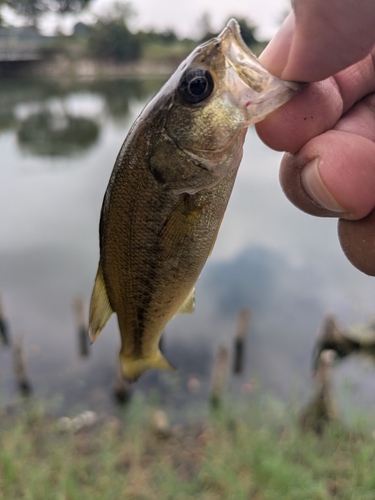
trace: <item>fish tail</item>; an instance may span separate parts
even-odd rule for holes
[[[176,369],[174,368],[168,360],[162,354],[159,349],[154,355],[144,358],[134,358],[129,356],[125,356],[120,351],[120,360],[123,373],[125,377],[129,382],[133,382],[137,380],[146,370],[151,369],[158,369],[172,371]]]

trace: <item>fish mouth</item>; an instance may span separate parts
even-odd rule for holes
[[[303,87],[299,83],[281,80],[270,73],[263,67],[242,39],[238,22],[235,19],[231,19],[221,33],[217,37],[221,44],[222,50],[226,60],[226,83],[229,90],[235,100],[248,114],[246,126],[261,120],[268,114],[286,102],[298,92]]]

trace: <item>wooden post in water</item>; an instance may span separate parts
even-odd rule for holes
[[[336,354],[333,350],[323,350],[320,355],[314,376],[315,394],[302,412],[300,419],[301,428],[305,431],[312,430],[319,434],[323,432],[325,425],[331,421],[338,419],[338,411],[332,397],[331,378],[331,374]]]
[[[244,368],[245,343],[246,335],[247,335],[250,317],[250,312],[247,308],[243,308],[238,314],[236,331],[234,345],[234,355],[233,374],[241,374]]]
[[[85,302],[83,296],[77,296],[73,302],[73,307],[76,324],[76,330],[78,339],[79,355],[82,357],[87,357],[89,354],[89,344],[88,331],[87,324],[85,320]]]
[[[19,390],[22,396],[29,396],[32,392],[32,387],[31,383],[27,374],[26,363],[26,359],[24,347],[24,338],[21,336],[15,340],[13,349],[14,369],[16,379],[18,384]]]
[[[118,403],[122,405],[128,403],[131,397],[131,385],[129,381],[123,375],[120,362],[118,361],[117,365],[115,381],[114,382],[113,393],[115,398]]]
[[[219,347],[215,361],[212,375],[211,386],[210,403],[212,408],[217,409],[221,404],[222,395],[225,383],[227,373],[227,369],[229,354],[227,347],[223,346],[219,346]]]
[[[0,295],[0,335],[1,341],[3,345],[7,346],[10,344],[10,340],[8,324],[6,319],[5,318],[4,309],[1,297]]]
[[[160,338],[159,343],[159,348],[160,352],[164,354],[165,352],[165,337],[164,330]]]

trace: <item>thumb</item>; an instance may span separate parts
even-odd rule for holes
[[[359,2],[355,0],[294,0],[293,9],[278,32],[262,54],[260,58],[261,63],[272,73],[284,79],[310,82],[324,79],[336,73],[362,59],[371,51],[375,41],[375,6],[373,0],[363,0]]]

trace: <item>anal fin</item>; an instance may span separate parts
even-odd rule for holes
[[[190,313],[194,312],[195,308],[195,287],[193,287],[193,288],[184,302],[180,307],[175,315],[177,315],[185,313]]]
[[[114,311],[112,309],[108,297],[100,262],[99,265],[90,302],[89,325],[89,336],[92,344],[96,339]]]

